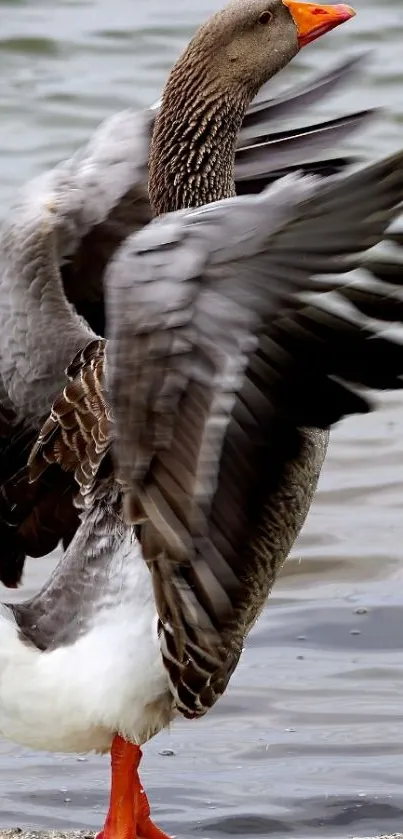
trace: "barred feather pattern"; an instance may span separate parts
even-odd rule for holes
[[[103,391],[105,339],[95,339],[87,344],[75,357],[66,372],[69,381],[62,393],[53,403],[50,415],[42,427],[29,458],[29,473],[31,482],[37,482],[52,465],[57,464],[65,471],[73,473],[79,491],[74,503],[79,507],[90,507],[103,492],[112,479],[112,472],[106,467],[104,480],[99,480],[99,470],[108,452],[110,444],[110,411]]]

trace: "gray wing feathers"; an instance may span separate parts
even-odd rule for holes
[[[151,116],[147,111],[140,114],[127,111],[110,119],[99,128],[88,145],[52,171],[33,180],[22,190],[3,227],[0,244],[0,364],[3,402],[15,412],[18,418],[40,421],[59,389],[63,386],[64,370],[74,356],[94,335],[68,302],[60,273],[63,263],[73,257],[87,233],[105,220],[130,189],[131,231],[137,227],[132,218],[138,205],[138,226],[148,221],[147,166]],[[98,276],[98,284],[102,286],[102,278]]]
[[[0,369],[5,401],[15,414],[16,421],[26,419],[37,423],[49,407],[50,402],[63,383],[64,370],[76,348],[89,340],[90,332],[80,321],[65,297],[58,268],[58,256],[56,219],[51,207],[43,207],[39,221],[31,218],[28,208],[18,214],[18,225],[10,218],[2,235],[0,273]]]
[[[148,467],[148,457],[158,439],[160,448],[168,443],[166,418],[177,411],[176,401],[186,384],[182,371],[182,356],[188,354],[191,338],[191,323],[193,308],[199,286],[199,278],[205,266],[205,248],[190,238],[185,222],[187,214],[183,212],[152,223],[138,235],[127,240],[110,266],[106,275],[107,307],[109,314],[108,336],[110,340],[106,366],[107,386],[112,388],[112,400],[118,407],[117,421],[121,420],[126,431],[117,437],[117,445],[124,450],[129,447],[130,479]],[[165,361],[168,357],[173,362],[165,381]],[[133,282],[133,266],[139,283]],[[128,480],[128,475],[121,473],[122,480]],[[124,415],[131,418],[127,424]]]
[[[84,149],[76,153],[69,162],[69,169],[73,177],[73,186],[81,192],[84,199],[81,210],[80,221],[80,236],[84,235],[85,230],[102,222],[127,192],[130,187],[133,191],[133,200],[148,204],[147,187],[147,172],[150,136],[153,120],[151,111],[136,112],[129,109],[113,116],[100,126]]]
[[[284,169],[298,166],[302,168],[303,164],[314,160],[328,149],[343,143],[353,132],[363,128],[366,122],[374,116],[374,111],[367,110],[324,122],[284,132],[274,133],[257,138],[238,149],[235,162],[235,174],[236,182],[240,184],[245,180],[261,178]]]
[[[116,422],[118,475],[132,494],[134,520],[150,519],[162,540],[145,545],[145,557],[155,559],[163,545],[171,559],[184,564],[196,557],[203,567],[219,567],[220,557],[209,537],[209,515],[218,483],[221,453],[230,421],[237,457],[242,455],[244,433],[260,433],[251,413],[273,418],[282,402],[270,402],[271,389],[276,394],[278,370],[287,354],[275,341],[276,325],[292,306],[302,305],[302,294],[317,289],[316,306],[323,291],[339,288],[337,280],[323,284],[313,279],[315,274],[341,273],[360,263],[356,255],[377,242],[393,216],[403,192],[403,154],[325,185],[313,179],[286,178],[257,197],[232,199],[193,211],[172,215],[156,221],[125,244],[111,266],[107,278],[111,341],[108,347],[108,387]],[[258,343],[262,329],[273,367],[269,375],[273,383],[260,392],[253,379],[245,380],[245,369],[252,357],[259,366]],[[320,314],[315,317],[331,330],[332,323]],[[233,475],[231,492],[241,491]],[[219,478],[228,484],[228,475]]]
[[[310,276],[317,273],[342,272],[355,265],[342,258],[369,247],[376,242],[390,219],[391,181],[400,189],[399,176],[387,169],[383,180],[379,165],[325,187],[314,179],[290,177],[273,185],[261,195],[229,200],[155,221],[123,246],[107,275],[111,344],[108,350],[108,381],[118,427],[119,465],[126,482],[141,480],[156,448],[165,447],[169,439],[170,419],[177,409],[179,396],[187,378],[205,392],[193,397],[209,419],[206,429],[219,427],[214,406],[226,405],[229,416],[233,404],[229,394],[235,394],[258,324],[277,309],[294,287],[306,291],[312,287]],[[206,387],[210,383],[221,395],[222,403],[206,396]],[[380,211],[370,219],[372,206]],[[163,416],[165,431],[160,430]]]
[[[272,130],[273,120],[290,116],[306,108],[311,107],[337,89],[341,84],[346,82],[356,70],[362,69],[369,56],[367,52],[344,60],[334,67],[298,86],[272,97],[271,81],[262,87],[258,97],[249,107],[240,134],[239,145],[243,145],[249,136],[255,135],[257,127],[261,133],[265,126],[264,119],[268,120],[266,126],[268,130]]]

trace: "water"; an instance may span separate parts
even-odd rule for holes
[[[250,836],[347,837],[402,829],[403,714],[400,700],[403,684],[403,579],[401,510],[403,498],[403,414],[401,398],[394,395],[380,400],[382,407],[376,414],[344,423],[334,433],[317,497],[302,535],[277,584],[266,611],[248,641],[246,652],[225,697],[206,719],[195,723],[183,722],[153,740],[145,750],[143,777],[157,819],[165,829],[182,837]],[[4,215],[18,185],[64,157],[85,141],[102,118],[129,105],[145,106],[157,98],[168,69],[198,23],[221,4],[216,0],[174,0],[169,5],[160,0],[60,0],[56,3],[37,0],[0,1],[0,212]],[[403,26],[400,0],[357,0],[358,17],[304,51],[279,80],[283,85],[347,53],[370,47],[374,51],[366,72],[337,97],[323,103],[313,116],[328,116],[380,103],[387,109],[383,117],[349,142],[349,148],[372,157],[395,150],[403,141],[403,65],[401,57]],[[4,742],[0,744],[0,823],[11,826],[100,827],[106,806],[108,767],[106,758],[37,754]],[[31,562],[23,594],[31,592],[50,570],[50,560]]]

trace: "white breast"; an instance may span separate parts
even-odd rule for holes
[[[114,592],[118,576],[120,593],[118,598],[105,591],[94,612],[92,624],[83,635],[70,644],[43,653],[22,641],[12,613],[3,606],[0,611],[0,735],[26,746],[51,751],[103,751],[108,749],[116,731],[134,742],[141,743],[169,723],[172,717],[172,701],[160,652],[157,634],[157,619],[150,574],[141,556],[138,544],[132,541],[129,532],[118,553],[112,558],[109,569]]]

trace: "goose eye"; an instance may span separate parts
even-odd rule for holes
[[[273,17],[273,13],[268,10],[266,11],[265,11],[260,15],[258,20],[259,24],[264,25],[266,25],[270,23]]]

